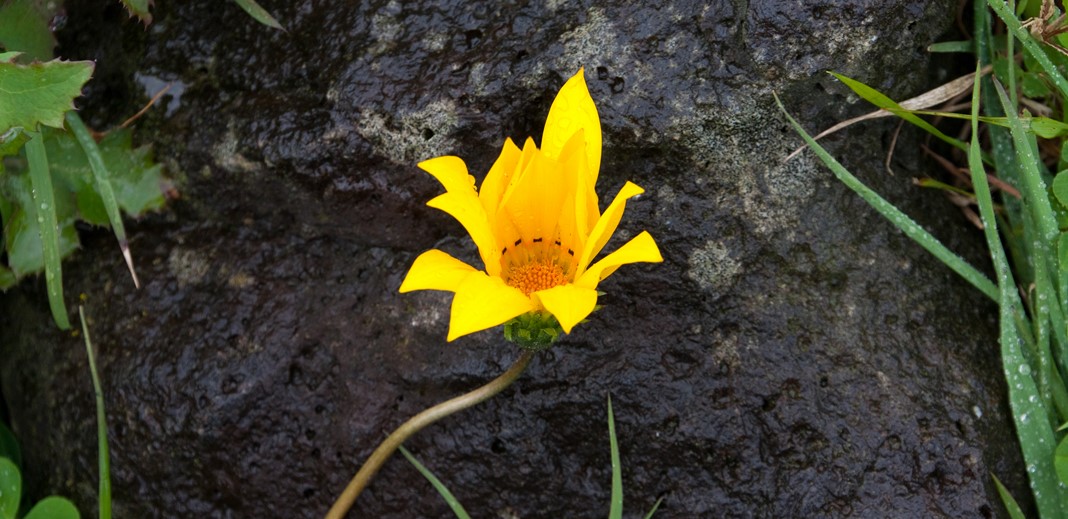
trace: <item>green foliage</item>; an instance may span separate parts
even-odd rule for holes
[[[978,206],[996,278],[996,290],[983,289],[955,259],[923,245],[998,303],[1001,355],[1013,419],[1040,518],[1061,518],[1068,512],[1068,438],[1061,424],[1068,420],[1068,392],[1063,377],[1068,371],[1068,170],[1068,130],[1063,113],[1044,118],[1019,113],[1018,95],[1033,98],[1040,104],[1062,110],[1068,97],[1068,83],[1057,68],[1068,64],[1068,59],[1056,52],[1047,52],[1002,0],[989,0],[987,4],[1003,21],[1013,37],[998,41],[990,35],[990,13],[981,5],[976,7],[975,51],[980,60],[977,70],[993,62],[995,80],[976,75],[970,114],[971,141],[965,148],[973,193],[966,193]],[[880,210],[895,225],[909,233],[909,222],[893,217],[872,194],[811,139],[791,117],[790,121],[818,156],[843,181]],[[920,112],[905,110],[868,87],[845,77],[841,79],[859,95],[942,139],[942,133],[917,117]],[[987,165],[993,166],[1000,180],[1019,189],[1019,199],[1003,195],[995,201],[988,182]],[[1020,507],[1000,481],[993,477],[1010,517],[1024,517]],[[1040,140],[1052,140],[1056,147],[1042,146],[1046,156],[1063,172],[1052,177],[1040,152]],[[987,123],[990,151],[988,158],[981,150],[979,122]],[[1011,59],[1017,39],[1025,50],[1022,67]],[[924,237],[909,235],[922,244]],[[980,106],[988,115],[979,116]],[[938,114],[961,118],[960,114]],[[1055,23],[1056,14],[1046,21]]]
[[[57,60],[26,65],[14,63],[14,54],[6,52],[7,60],[0,60],[0,134],[5,134],[12,128],[23,128],[29,131],[36,131],[39,124],[62,129],[64,114],[73,108],[73,99],[80,95],[81,89],[91,76],[95,64],[89,61],[69,62]]]

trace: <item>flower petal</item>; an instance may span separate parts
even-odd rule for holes
[[[501,208],[519,232],[521,238],[529,243],[535,239],[552,239],[560,218],[561,211],[568,189],[565,180],[564,169],[553,159],[540,152],[534,154],[508,199],[502,203]]]
[[[484,179],[479,190],[479,198],[491,222],[494,220],[505,191],[517,169],[521,154],[520,150],[511,139],[507,138],[498,157]]]
[[[436,249],[432,249],[420,255],[409,270],[398,291],[402,293],[418,290],[439,290],[455,292],[463,280],[476,269],[442,251]]]
[[[469,174],[463,159],[453,156],[441,156],[421,162],[417,166],[436,178],[448,192],[474,192],[475,178]]]
[[[609,276],[621,265],[640,262],[650,262],[655,263],[662,262],[663,258],[652,236],[647,231],[643,231],[615,251],[591,266],[577,280],[576,285],[590,289],[595,289],[599,282]]]
[[[483,208],[474,192],[452,191],[438,196],[427,203],[428,206],[444,211],[454,217],[468,232],[478,249],[487,271],[491,275],[498,275],[500,270],[500,258],[501,252]]]
[[[447,340],[451,341],[461,336],[496,326],[522,314],[535,310],[533,302],[519,290],[507,285],[498,277],[491,277],[480,271],[475,271],[468,274],[458,286],[452,302],[450,325]]]
[[[586,242],[577,264],[577,277],[581,275],[586,268],[602,249],[615,231],[622,216],[628,199],[644,192],[642,188],[628,181],[620,190],[612,202],[594,225]]]
[[[598,174],[601,157],[602,137],[598,114],[584,79],[584,71],[581,69],[564,84],[551,105],[544,128],[541,144],[542,151],[552,157],[558,157],[571,136],[580,129],[585,130],[587,162],[591,185],[595,185]]]
[[[566,284],[533,293],[544,307],[556,318],[565,332],[570,333],[573,327],[579,323],[592,313],[595,308],[598,296],[596,290],[570,284]]]

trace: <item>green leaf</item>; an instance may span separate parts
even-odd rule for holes
[[[423,465],[406,449],[401,445],[397,448],[404,456],[431,484],[447,503],[458,519],[470,519],[469,515],[455,497],[433,473]]]
[[[74,108],[72,100],[80,95],[82,86],[89,80],[95,65],[90,61],[69,62],[54,60],[49,62],[26,65],[0,61],[0,133],[6,133],[10,128],[21,127],[35,132],[40,124],[59,128],[63,127],[63,116],[65,112]]]
[[[17,278],[11,270],[0,264],[0,292],[5,291],[13,286],[17,283]]]
[[[152,17],[149,11],[150,5],[153,3],[152,0],[121,0],[123,4],[131,15],[138,17],[146,26],[152,22]]]
[[[7,426],[0,422],[0,457],[7,458],[13,461],[17,467],[22,465],[21,451],[17,441],[13,434]]]
[[[80,515],[76,507],[68,500],[64,498],[56,496],[49,496],[37,503],[27,514],[24,519],[80,519]]]
[[[1035,60],[1039,66],[1048,76],[1063,96],[1068,97],[1068,81],[1063,77],[1037,41],[1031,35],[1029,31],[1020,21],[1012,11],[1004,0],[987,0],[987,4],[1005,24],[1009,31],[1022,43],[1027,54]]]
[[[608,423],[611,458],[612,486],[610,500],[610,504],[609,519],[621,519],[623,511],[623,493],[621,471],[621,462],[615,430],[614,417],[610,395],[607,400],[608,418]]]
[[[5,519],[15,519],[21,498],[22,484],[21,475],[19,469],[11,460],[5,457],[0,457],[0,518]]]
[[[246,11],[249,15],[262,24],[273,28],[283,30],[280,24],[269,12],[264,9],[254,0],[234,0],[242,9]]]
[[[55,195],[42,136],[38,133],[33,135],[26,145],[27,157],[29,164],[33,203],[31,214],[35,215],[42,245],[47,293],[53,317],[58,327],[65,330],[70,328],[68,317],[63,296],[60,243],[55,201]]]
[[[6,2],[0,2],[0,46],[9,51],[16,51],[24,53],[25,61],[47,61],[53,58],[53,51],[56,41],[49,26],[51,18],[56,14],[48,9],[49,4],[57,8],[63,5],[59,2],[44,2],[33,0],[13,0]]]
[[[94,391],[97,415],[98,465],[99,487],[98,495],[99,505],[98,519],[111,519],[111,509],[112,501],[111,496],[110,463],[105,407],[102,389],[96,366],[95,356],[83,307],[79,305],[79,313]]]

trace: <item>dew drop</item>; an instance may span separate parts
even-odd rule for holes
[[[1021,365],[1017,368],[1020,374],[1025,376],[1030,375],[1031,371],[1030,365],[1026,364],[1019,364]]]

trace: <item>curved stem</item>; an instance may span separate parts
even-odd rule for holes
[[[429,425],[442,418],[475,405],[488,399],[500,392],[518,379],[533,358],[534,352],[525,349],[522,354],[508,370],[493,380],[477,389],[434,406],[419,413],[400,426],[378,446],[353,478],[326,515],[325,519],[342,519],[352,506],[355,500],[386,461],[401,444],[417,432]]]

